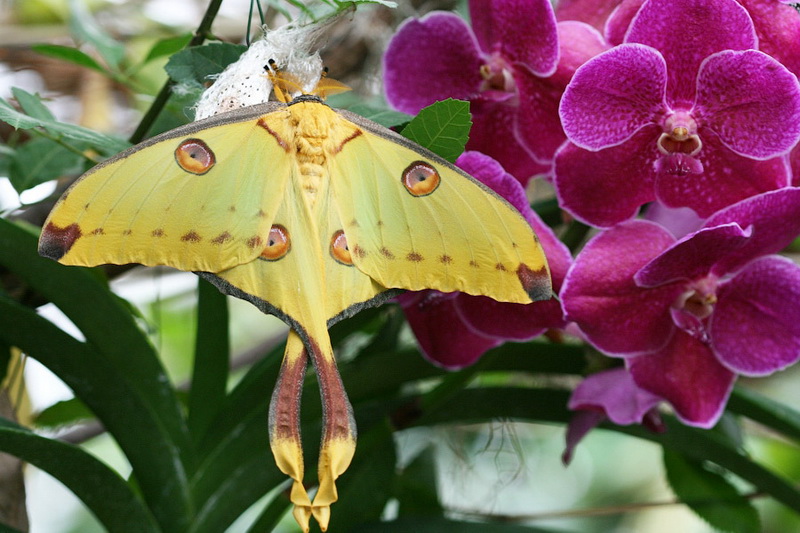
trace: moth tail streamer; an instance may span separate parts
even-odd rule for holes
[[[356,443],[356,427],[352,409],[341,380],[327,335],[322,338],[325,346],[320,346],[313,337],[309,337],[310,354],[318,376],[323,408],[323,430],[318,467],[319,487],[312,503],[303,485],[304,465],[300,431],[300,401],[309,352],[297,332],[290,330],[280,373],[271,401],[269,419],[270,445],[279,469],[294,480],[289,498],[294,505],[293,516],[303,530],[308,533],[311,515],[317,520],[322,531],[326,531],[330,520],[330,507],[338,498],[335,481],[348,467],[354,455]]]
[[[312,337],[308,343],[312,345],[311,356],[319,381],[323,410],[323,431],[318,464],[319,487],[312,503],[312,512],[322,531],[326,531],[330,518],[330,505],[339,499],[335,483],[336,479],[348,468],[354,455],[356,446],[356,426],[352,408],[346,393],[338,371],[329,338],[325,330],[323,346],[318,345]]]
[[[304,465],[300,426],[300,409],[302,390],[308,359],[306,350],[301,338],[294,330],[290,330],[279,376],[271,400],[269,412],[269,430],[270,444],[278,469],[293,479],[290,498],[294,505],[293,515],[303,531],[308,532],[311,514],[311,501],[302,482],[304,473]]]

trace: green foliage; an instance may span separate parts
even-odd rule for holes
[[[180,51],[171,56],[165,68],[171,79],[178,83],[185,84],[191,87],[202,88],[209,80],[210,76],[220,73],[229,64],[236,60],[247,48],[243,45],[238,45],[227,43],[211,43],[205,46],[188,48]]]
[[[468,102],[451,99],[447,99],[429,106],[421,111],[400,133],[406,137],[423,146],[428,148],[452,163],[463,151],[468,139],[471,122]]]
[[[733,533],[756,533],[761,530],[757,511],[750,501],[741,495],[733,485],[722,475],[705,467],[702,462],[690,459],[674,451],[664,450],[664,456],[667,478],[676,495],[701,517],[717,530]]]
[[[278,374],[283,346],[275,346],[232,379],[228,300],[205,282],[199,283],[191,384],[185,397],[170,380],[136,309],[112,293],[102,271],[60,265],[37,255],[37,230],[0,218],[0,266],[24,288],[10,295],[0,291],[0,348],[17,347],[55,373],[74,391],[77,399],[56,404],[39,415],[35,423],[45,429],[95,417],[120,447],[133,469],[128,480],[81,448],[40,435],[0,418],[0,451],[15,455],[48,472],[75,493],[108,531],[217,533],[227,528],[266,494],[273,493],[248,530],[254,533],[273,529],[289,512],[290,503],[284,491],[286,478],[276,467],[268,445],[267,418],[270,393]],[[587,360],[584,346],[540,341],[506,344],[487,353],[477,364],[458,372],[446,372],[427,363],[406,337],[404,317],[395,306],[366,310],[333,326],[330,336],[341,358],[340,371],[354,409],[360,434],[354,463],[339,481],[340,501],[334,505],[330,531],[544,532],[548,529],[498,522],[479,523],[454,520],[444,509],[437,492],[436,458],[428,447],[400,467],[396,434],[412,428],[509,420],[565,425],[571,420],[564,383],[583,375]],[[795,483],[755,460],[748,454],[749,436],[738,427],[743,417],[757,422],[795,445],[800,442],[800,412],[740,387],[733,391],[725,423],[713,431],[688,427],[665,415],[667,431],[657,435],[637,426],[604,428],[656,443],[663,448],[668,478],[677,496],[715,528],[737,532],[758,531],[758,517],[751,503],[735,488],[745,484],[800,515],[800,493]],[[125,141],[57,121],[39,96],[15,89],[16,105],[0,100],[0,119],[32,136],[0,148],[0,168],[7,168],[18,191],[83,168],[90,149],[106,156],[128,147]],[[126,56],[114,40],[97,28],[86,14],[76,11],[73,24],[77,35],[98,52],[99,61],[73,48],[39,45],[40,52],[102,73],[136,90],[135,70],[145,63],[171,55],[167,69],[173,81],[199,87],[237,57],[244,47],[220,43],[184,49],[192,37],[185,35],[156,41],[139,63]],[[432,105],[410,121],[403,134],[452,161],[464,150],[470,127],[469,104],[451,100]],[[314,374],[309,372],[304,388],[302,422],[308,479],[313,479],[322,412]],[[142,127],[150,131],[184,120],[187,101],[162,99]],[[76,325],[86,339],[79,341],[40,315],[26,303],[32,293],[36,302],[51,301]],[[387,109],[356,106],[357,112],[386,125],[405,123],[410,117]],[[545,203],[537,207],[556,225],[560,214]],[[381,522],[388,502],[398,503],[396,518]],[[576,244],[586,235],[587,227],[575,225],[569,231]],[[330,1],[325,3],[339,11],[352,3]]]

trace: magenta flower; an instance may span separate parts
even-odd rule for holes
[[[564,327],[565,323],[559,302],[555,299],[527,304],[500,303],[486,297],[426,290],[406,293],[397,298],[403,309],[424,355],[435,364],[450,369],[457,369],[474,363],[483,353],[507,340],[528,340],[541,334],[548,329]],[[457,165],[502,196],[523,214],[537,234],[547,257],[555,291],[560,287],[571,262],[571,256],[568,250],[530,208],[522,186],[493,159],[478,152],[464,152],[457,161]]]
[[[800,74],[800,17],[792,5],[795,1],[757,0],[737,0],[748,12],[752,20],[758,40],[758,49],[775,58],[795,74]],[[590,14],[595,13],[596,20],[588,21],[604,32],[606,40],[613,45],[621,44],[633,19],[645,0],[592,0],[587,3],[569,0],[562,16],[561,2],[556,11],[559,20],[570,18],[576,20],[584,20],[585,15],[580,15],[578,5],[583,6]],[[607,15],[607,20],[601,19],[602,15]]]
[[[625,43],[595,57],[578,69],[564,94],[560,108],[563,125],[569,140],[557,153],[555,163],[555,184],[562,207],[589,224],[606,227],[633,217],[641,205],[657,199],[669,207],[689,207],[703,217],[747,197],[789,185],[789,174],[784,156],[800,138],[800,86],[795,76],[776,60],[754,49],[757,44],[752,22],[745,9],[733,0],[650,0],[642,6],[628,30]]]
[[[384,59],[386,98],[394,108],[414,114],[437,100],[456,98],[470,101],[474,124],[466,149],[481,151],[497,160],[524,185],[533,175],[548,172],[555,151],[565,139],[558,114],[558,102],[574,70],[586,60],[607,48],[600,34],[587,25],[574,23],[558,28],[549,0],[484,0],[469,2],[472,29],[456,14],[435,11],[420,19],[410,19],[403,23],[389,44]]]
[[[665,228],[648,221],[629,221],[597,235],[581,252],[568,273],[560,295],[567,319],[576,322],[590,343],[609,355],[623,356],[637,385],[669,401],[684,422],[706,428],[714,424],[721,413],[737,374],[760,377],[785,368],[800,359],[800,267],[785,258],[768,254],[782,250],[800,231],[800,189],[788,188],[757,195],[716,213],[699,230],[677,241]]]
[[[638,386],[634,381],[630,373],[625,368],[615,368],[590,375],[575,388],[568,403],[568,409],[576,411],[568,425],[566,435],[566,447],[561,460],[566,464],[570,462],[576,446],[588,432],[606,419],[618,425],[642,424],[653,432],[664,432],[664,426],[656,406],[661,402],[662,398]]]

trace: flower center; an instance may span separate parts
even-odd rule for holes
[[[702,142],[697,133],[697,124],[689,112],[685,110],[677,110],[667,117],[663,124],[664,130],[657,142],[657,148],[662,155],[655,163],[656,171],[679,175],[685,175],[689,173],[703,173],[702,163],[694,157],[702,150]]]
[[[710,276],[705,278],[691,282],[687,285],[686,290],[677,297],[672,306],[672,315],[674,323],[680,328],[699,340],[707,343],[708,337],[706,330],[706,319],[713,313],[717,298],[716,293],[717,281],[715,277]]]
[[[512,93],[516,90],[512,72],[510,67],[504,59],[498,55],[492,55],[487,62],[480,67],[480,74],[484,81],[481,86],[481,91],[493,90]]]

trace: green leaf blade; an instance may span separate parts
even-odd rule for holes
[[[469,110],[469,102],[451,99],[446,99],[425,108],[402,130],[401,134],[420,145],[436,153],[452,163],[463,152],[468,139],[471,122]]]
[[[665,450],[664,457],[667,479],[678,498],[710,525],[718,530],[733,533],[757,533],[761,530],[757,510],[748,499],[742,496],[731,483],[718,473],[707,470],[700,461],[692,460],[677,452]]]
[[[71,490],[111,533],[123,533],[134,531],[145,533],[160,533],[161,531],[152,515],[142,501],[125,481],[115,472],[90,454],[75,446],[51,439],[41,437],[3,418],[0,418],[0,449],[36,466],[52,475]]]
[[[108,74],[104,67],[99,64],[95,59],[78,49],[61,45],[47,44],[32,45],[32,49],[36,52],[49,57],[67,62],[99,72],[104,74]]]

